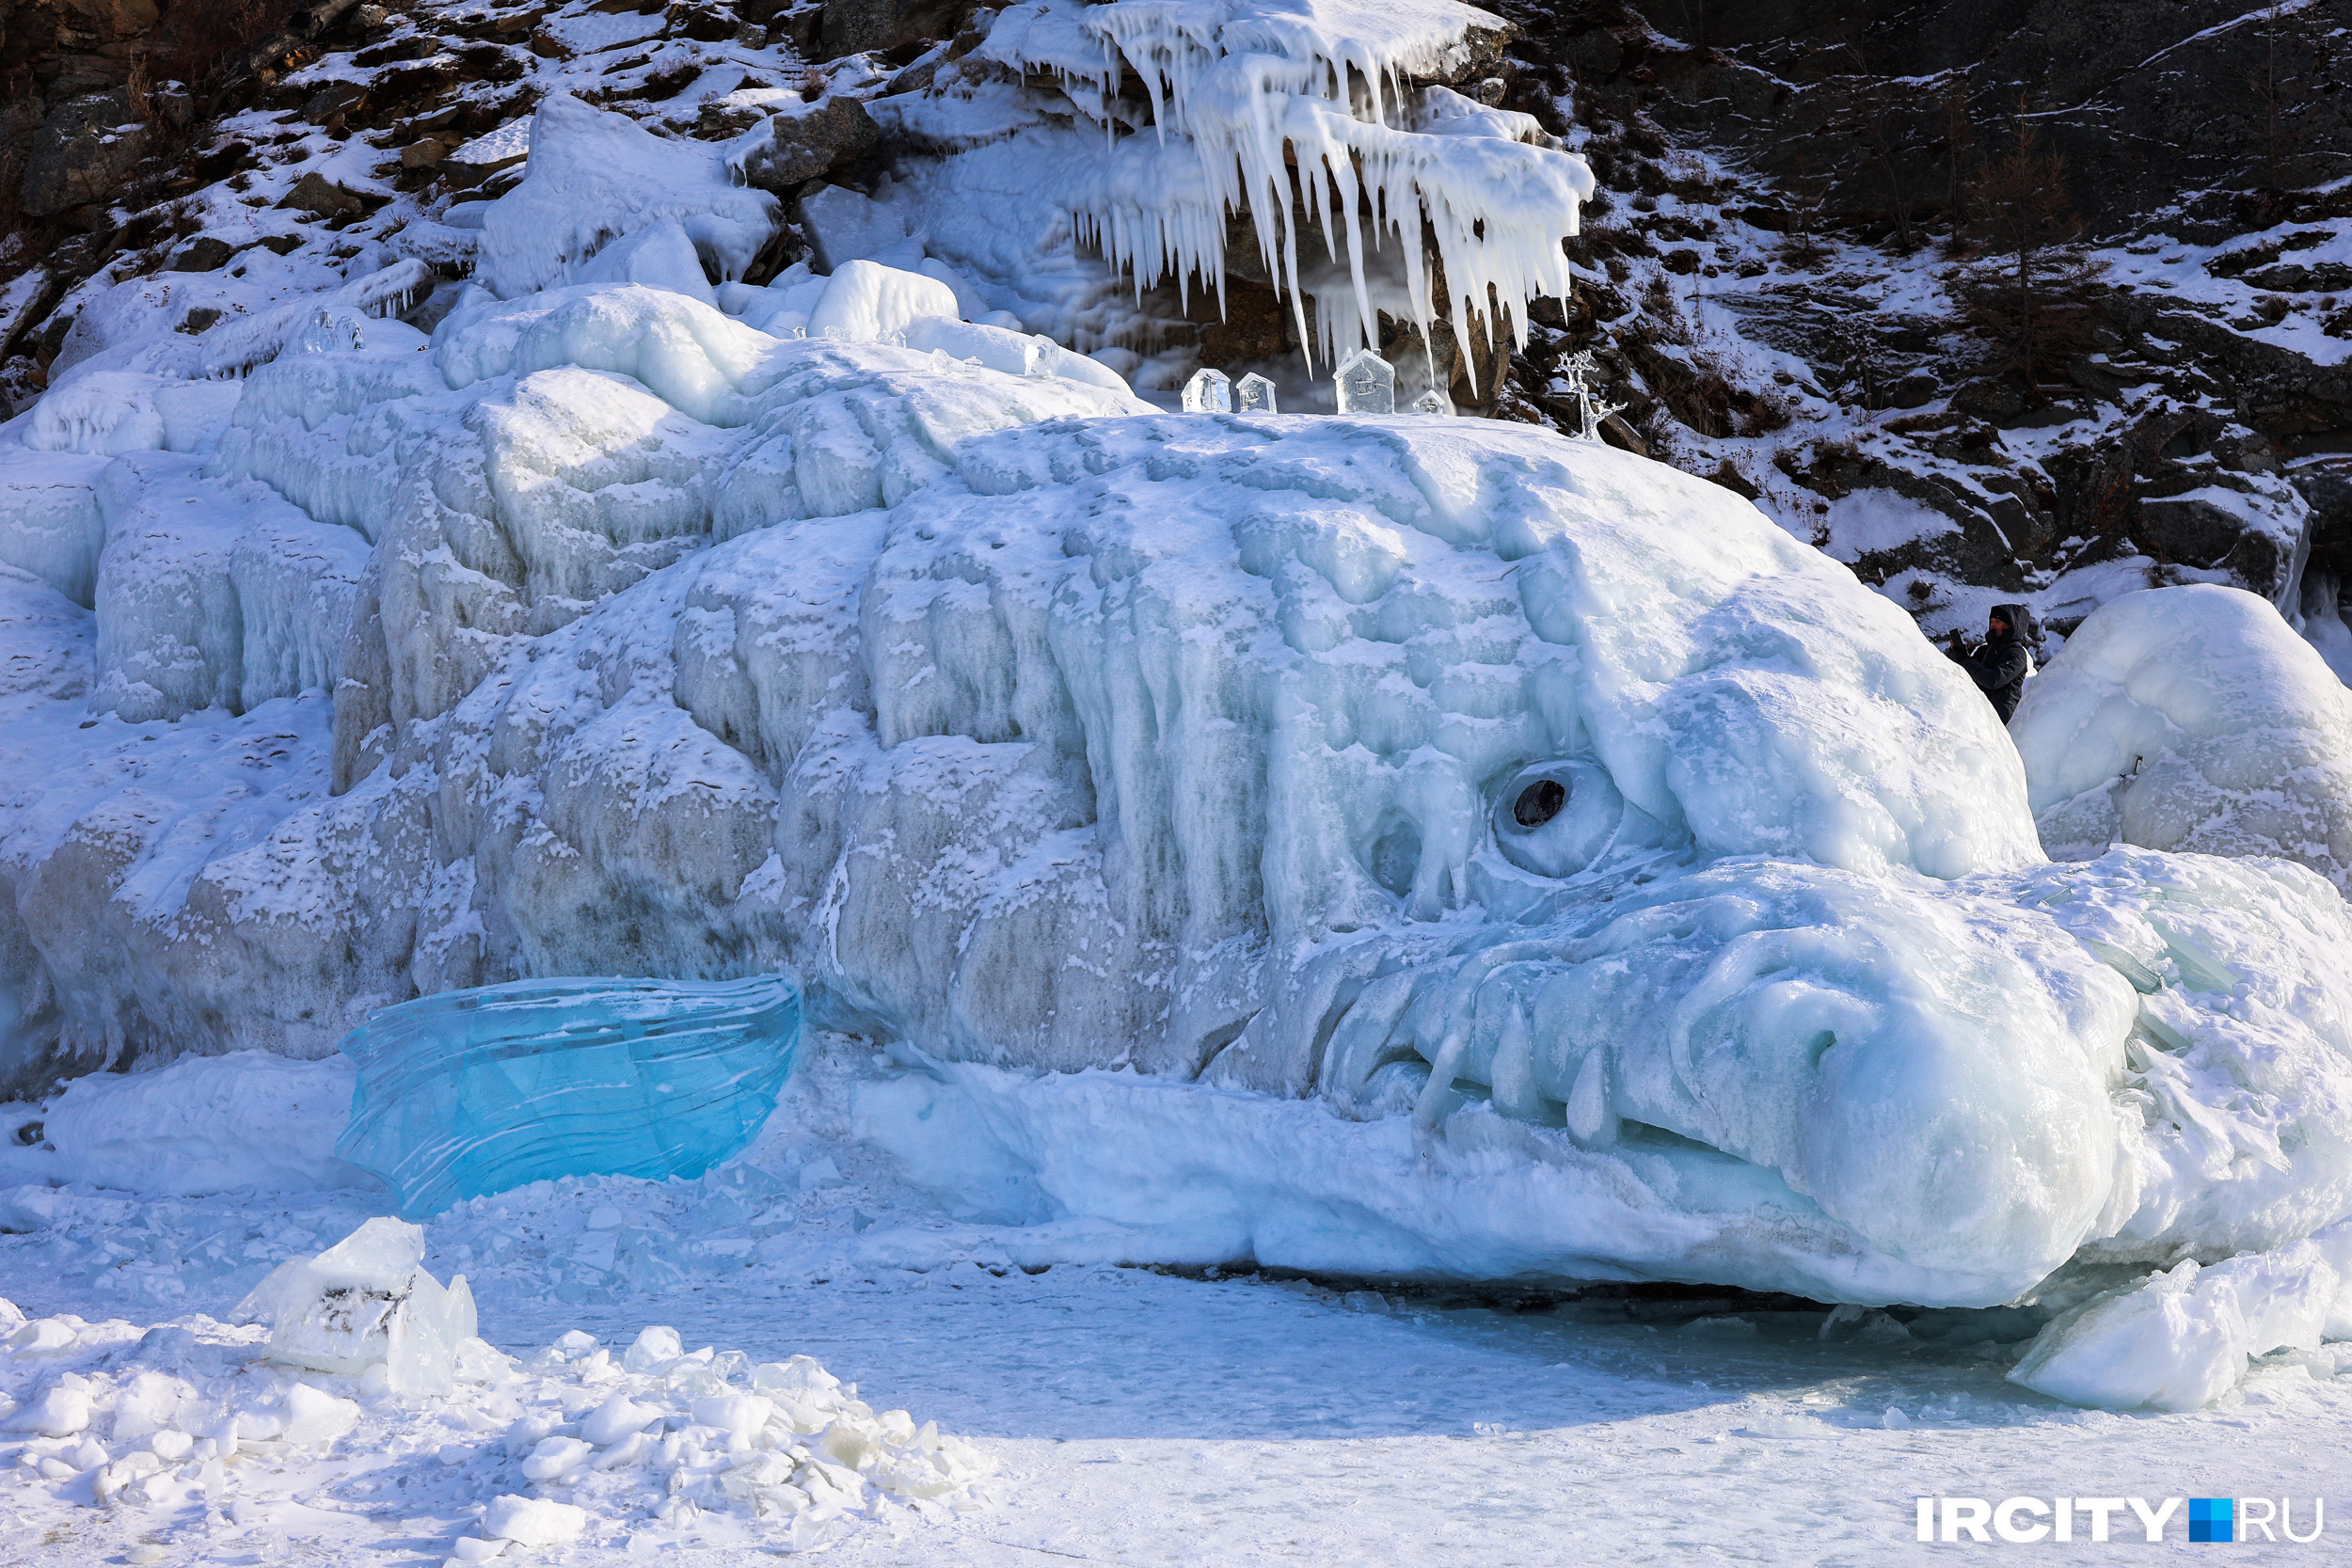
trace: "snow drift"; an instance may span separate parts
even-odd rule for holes
[[[187,1057],[153,1072],[88,1075],[71,1081],[43,1113],[43,1138],[58,1154],[56,1176],[63,1180],[158,1195],[195,1195],[243,1187],[293,1192],[372,1183],[369,1175],[335,1157],[334,1142],[355,1088],[351,1064],[340,1057],[295,1063],[246,1050],[215,1057]]]
[[[2029,798],[2045,847],[2062,859],[2095,855],[2114,842],[2236,856],[2275,855],[2301,862],[2352,893],[2352,694],[2269,602],[2240,590],[2213,584],[2146,590],[2111,600],[2086,619],[2047,669],[2029,683],[2010,727],[2027,768]]]

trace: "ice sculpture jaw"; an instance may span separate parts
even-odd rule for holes
[[[2122,1074],[2137,998],[2126,981],[2057,932],[2001,905],[1820,868],[1738,860],[1693,866],[1686,847],[1570,879],[1536,923],[1505,926],[1471,919],[1338,939],[1300,966],[1284,993],[1208,1066],[1209,1083],[1313,1092],[1341,1116],[1371,1121],[1409,1112],[1424,1137],[1453,1138],[1460,1117],[1498,1115],[1524,1127],[1531,1151],[1629,1159],[1709,1190],[1734,1180],[1831,1227],[1889,1300],[2007,1301],[2064,1262],[2107,1216],[2122,1158],[2108,1088]],[[1756,1283],[1756,1275],[1722,1274],[1723,1283]]]

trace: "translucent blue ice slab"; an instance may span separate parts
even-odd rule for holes
[[[796,976],[773,975],[717,983],[608,978],[537,979],[445,993],[383,1009],[345,1038],[341,1049],[359,1069],[349,1124],[336,1147],[338,1157],[379,1175],[399,1195],[402,1213],[413,1219],[440,1212],[455,1202],[556,1177],[600,1174],[693,1179],[746,1146],[769,1115],[794,1061],[801,1037],[801,997]]]

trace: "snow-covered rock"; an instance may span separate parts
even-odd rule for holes
[[[2233,856],[2274,855],[2302,862],[2352,894],[2352,697],[2315,648],[2292,629],[2271,604],[2243,590],[2201,584],[2143,591],[2113,599],[2087,618],[2048,667],[2028,683],[2010,727],[2027,771],[2030,801],[2045,848],[2062,858],[2092,857],[2115,842]]]
[[[475,277],[492,292],[505,298],[548,287],[612,242],[674,220],[709,270],[723,278],[739,278],[774,232],[781,210],[774,196],[732,182],[722,152],[709,145],[658,137],[624,115],[596,109],[561,91],[542,101],[532,120],[526,178],[484,214]]]

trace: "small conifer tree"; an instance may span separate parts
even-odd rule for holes
[[[2037,119],[2022,102],[2010,120],[2008,148],[1980,166],[1966,186],[1968,227],[1984,258],[1965,277],[1962,293],[1971,323],[1995,348],[1994,372],[2017,376],[2034,396],[2044,378],[2058,376],[2089,348],[2103,312],[2102,267],[2083,252],[2086,228],[2071,202],[2064,156],[2046,146]]]

